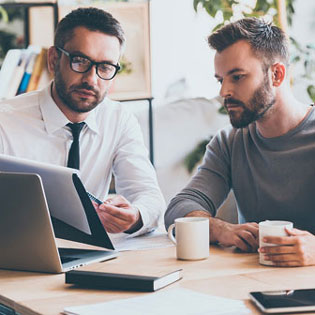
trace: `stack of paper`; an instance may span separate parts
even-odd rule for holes
[[[172,289],[133,298],[118,300],[102,303],[87,305],[70,307],[64,308],[64,314],[96,315],[100,314],[123,315],[127,314],[132,315],[146,314],[155,315],[168,314],[177,315],[207,315],[211,314],[220,315],[236,314],[240,315],[251,314],[250,310],[246,307],[243,301],[235,300],[213,296],[181,288],[179,289]]]
[[[156,230],[149,233],[140,236],[134,237],[125,233],[110,234],[110,238],[114,245],[115,249],[121,251],[136,250],[140,250],[156,248],[164,248],[174,246],[174,245],[169,239],[166,232],[158,231],[160,230]]]

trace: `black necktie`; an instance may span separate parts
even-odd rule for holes
[[[68,160],[67,166],[72,168],[79,169],[80,169],[80,159],[79,140],[79,136],[81,131],[85,124],[86,123],[83,122],[79,123],[69,123],[67,124],[71,129],[73,137],[73,141],[69,151]]]

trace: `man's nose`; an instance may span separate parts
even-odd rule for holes
[[[88,71],[84,73],[83,80],[83,81],[88,83],[90,85],[96,85],[99,78],[97,74],[97,70],[95,65],[93,65]]]
[[[232,89],[231,85],[226,81],[224,80],[223,79],[220,91],[220,96],[223,98],[227,98],[232,97]]]

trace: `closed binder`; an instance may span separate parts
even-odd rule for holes
[[[158,276],[133,275],[129,274],[109,273],[102,272],[84,271],[76,270],[67,272],[65,275],[65,282],[69,284],[73,284],[84,287],[89,288],[103,289],[114,290],[128,290],[135,291],[152,292],[160,289],[182,278],[182,268],[165,275],[157,277]]]

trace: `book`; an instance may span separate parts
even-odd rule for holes
[[[13,76],[17,66],[19,63],[21,59],[22,51],[21,49],[10,49],[7,53],[3,62],[0,72],[0,99],[5,99]]]
[[[182,277],[182,269],[180,269],[159,277],[155,276],[134,275],[128,274],[111,273],[99,272],[88,271],[74,270],[65,273],[65,283],[90,288],[104,289],[117,290],[139,291],[148,292],[153,292],[181,279]]]
[[[46,48],[42,48],[40,53],[39,54],[36,58],[32,74],[30,78],[26,92],[29,92],[37,89],[40,78],[44,68],[45,68],[46,64],[47,54],[47,50]]]
[[[25,67],[26,63],[25,57],[22,55],[18,63],[13,70],[12,76],[9,83],[8,88],[6,93],[5,98],[11,98],[15,96],[16,96],[18,89],[25,71]]]
[[[23,75],[17,94],[21,94],[25,92],[26,92],[33,70],[35,62],[37,55],[36,53],[31,53],[30,57],[29,55],[29,59],[27,62],[24,74]]]

